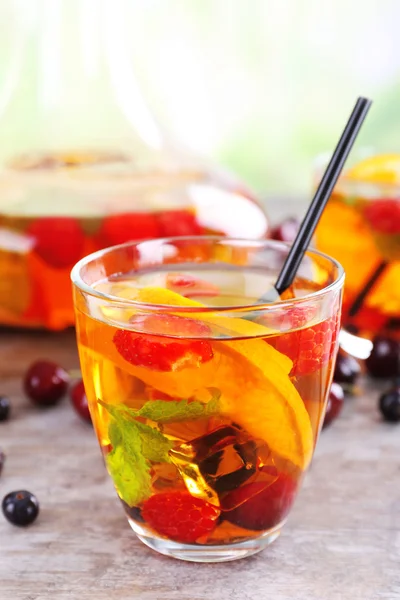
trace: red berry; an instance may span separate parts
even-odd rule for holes
[[[293,366],[290,374],[296,376],[312,374],[330,361],[336,351],[336,343],[338,332],[339,317],[335,316],[311,327],[305,328],[297,331],[293,331],[268,340],[276,349],[290,358],[293,362]]]
[[[372,229],[379,233],[388,234],[400,234],[400,199],[380,199],[367,204],[364,209],[364,217],[369,223]]]
[[[180,294],[185,297],[189,298],[203,296],[209,297],[218,295],[219,291],[218,287],[208,281],[202,280],[191,275],[175,273],[171,273],[167,275],[166,284],[167,288]]]
[[[272,229],[270,235],[271,239],[280,241],[289,242],[293,241],[297,234],[299,227],[299,222],[295,217],[291,217],[286,219],[281,223]]]
[[[142,516],[147,523],[158,533],[175,541],[186,543],[194,543],[200,538],[207,535],[213,531],[216,525],[220,514],[220,510],[214,506],[199,498],[194,497],[186,491],[178,492],[167,492],[154,495],[144,503],[142,511]]]
[[[70,391],[70,396],[72,404],[75,410],[80,417],[84,420],[91,423],[91,417],[87,397],[85,392],[84,385],[82,380],[76,382]]]
[[[213,358],[213,351],[210,342],[203,340],[168,338],[168,335],[177,335],[191,338],[202,337],[211,333],[207,325],[196,320],[172,315],[165,315],[159,314],[136,318],[132,321],[136,328],[141,329],[147,333],[137,333],[126,330],[119,330],[114,334],[113,341],[118,351],[125,360],[134,365],[160,371],[175,371],[187,367],[197,366]],[[149,334],[152,330],[159,335]]]
[[[66,217],[44,217],[34,221],[27,230],[27,234],[34,238],[34,251],[50,266],[56,268],[64,268],[73,266],[75,262],[81,258],[83,253],[85,238],[84,232],[79,224],[74,218]]]
[[[224,499],[223,508],[229,508],[230,504],[237,507],[232,510],[228,510],[223,513],[225,519],[243,528],[258,531],[270,529],[282,522],[288,514],[291,508],[295,498],[297,489],[297,484],[292,478],[282,472],[272,484],[265,488],[265,482],[256,482],[243,485],[232,492]]]
[[[160,237],[160,228],[155,215],[150,213],[128,213],[124,214],[112,215],[104,218],[99,234],[101,241],[106,245],[118,245],[133,240],[139,240],[152,239]]]
[[[344,401],[344,392],[341,386],[337,383],[332,383],[329,393],[323,425],[323,429],[324,428],[330,425],[339,415],[342,409]]]
[[[196,219],[195,214],[189,210],[172,210],[163,212],[158,215],[158,221],[162,237],[181,236],[201,235],[202,230]]]
[[[43,360],[33,363],[29,368],[25,375],[23,382],[24,390],[28,397],[36,404],[46,406],[55,405],[63,396],[67,390],[69,379],[68,373],[61,367],[55,363]]]

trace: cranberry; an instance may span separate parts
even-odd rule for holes
[[[344,400],[344,393],[342,387],[337,383],[332,383],[328,398],[325,416],[323,424],[323,428],[325,428],[331,424],[339,415],[342,409]]]
[[[334,382],[344,384],[354,384],[361,371],[360,365],[354,357],[345,353],[342,351],[340,351],[337,356],[335,368],[334,373]]]
[[[8,419],[9,418],[10,408],[10,402],[8,398],[4,396],[0,396],[0,421],[4,421]]]
[[[272,229],[270,235],[271,239],[281,241],[288,242],[292,242],[295,238],[297,234],[299,227],[299,221],[293,217],[289,217]]]
[[[31,365],[25,375],[23,383],[25,392],[30,399],[36,404],[44,406],[48,406],[56,404],[63,396],[66,392],[69,380],[69,375],[64,369],[55,363],[50,361],[40,360]]]
[[[87,397],[85,392],[84,385],[82,380],[76,382],[70,391],[70,396],[72,404],[75,410],[80,417],[84,420],[91,423],[91,417],[89,409]]]
[[[400,386],[398,386],[382,394],[379,399],[379,408],[385,420],[391,422],[400,422]]]
[[[383,378],[394,377],[400,375],[400,343],[397,341],[388,337],[378,336],[373,339],[373,347],[370,355],[365,362],[368,373],[373,377],[378,378]]]

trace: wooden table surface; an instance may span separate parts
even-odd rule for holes
[[[260,600],[266,598],[277,600],[400,600],[400,428],[381,422],[376,407],[377,389],[365,381],[363,395],[348,400],[341,418],[322,434],[314,461],[291,517],[280,538],[261,554],[238,562],[209,565],[186,563],[158,555],[140,543],[129,527],[104,468],[92,429],[76,416],[67,399],[53,409],[39,410],[31,406],[21,391],[21,376],[28,365],[36,358],[51,358],[68,368],[78,367],[78,361],[73,332],[57,334],[1,333],[0,338],[0,393],[8,395],[12,402],[12,419],[0,424],[0,445],[8,456],[0,481],[0,498],[13,489],[27,489],[35,493],[40,501],[41,513],[35,524],[25,530],[13,527],[0,516],[0,600],[7,600],[223,600]]]

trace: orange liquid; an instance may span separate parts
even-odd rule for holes
[[[155,316],[160,336],[150,333],[150,322],[139,319],[137,328],[132,314],[106,312],[90,316],[82,298],[77,298],[77,336],[83,376],[95,430],[110,473],[133,529],[139,532],[187,543],[188,538],[159,523],[146,521],[149,499],[166,494],[189,493],[216,512],[218,518],[208,531],[190,542],[205,545],[226,544],[253,538],[279,527],[285,520],[297,494],[321,427],[337,346],[339,312],[322,320],[315,310],[293,321],[295,329],[280,332],[278,323],[251,324],[239,318],[223,321],[224,331],[231,329],[231,338],[215,339],[219,324],[214,317],[173,319],[174,335],[167,335],[162,315]],[[156,435],[150,456],[143,438],[140,457],[129,448],[136,436],[136,427],[144,427],[149,436]],[[180,324],[192,332],[198,327],[202,335],[176,338]],[[101,289],[117,294],[114,282],[101,282]],[[245,327],[259,327],[254,338],[244,334]],[[167,449],[159,455],[154,450],[154,446]],[[310,289],[311,283],[304,282],[303,289]],[[237,297],[242,299],[243,293],[237,289]],[[126,325],[115,326],[125,318]],[[213,304],[219,303],[214,293]]]

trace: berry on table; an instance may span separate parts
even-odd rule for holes
[[[352,356],[343,352],[344,351],[339,351],[337,356],[333,379],[334,379],[334,382],[342,384],[354,384],[357,378],[361,372],[361,368],[359,364],[356,359]]]
[[[5,517],[12,524],[19,526],[27,526],[35,521],[39,513],[39,504],[37,498],[31,493],[28,491],[22,490],[9,493],[4,498],[2,502],[2,510]]]
[[[400,387],[398,386],[382,394],[379,399],[379,408],[381,413],[386,421],[391,422],[400,422]]]
[[[373,341],[373,347],[370,356],[366,359],[365,364],[368,372],[372,377],[381,378],[395,377],[400,375],[400,342],[385,336],[376,336]]]
[[[332,383],[329,393],[328,398],[323,426],[324,429],[331,424],[339,415],[342,409],[344,401],[344,392],[341,386],[337,383]]]
[[[40,360],[31,365],[25,375],[23,382],[24,391],[31,400],[36,404],[44,406],[48,406],[56,404],[63,396],[66,392],[69,381],[69,374],[61,367],[52,361]]]
[[[91,423],[91,417],[87,397],[85,391],[84,385],[82,379],[81,381],[76,382],[70,391],[70,396],[72,405],[79,416],[84,420]]]
[[[0,422],[3,421],[7,420],[9,418],[10,410],[10,403],[9,399],[5,396],[0,396]]]
[[[156,532],[173,540],[184,543],[195,543],[198,539],[211,533],[215,527],[221,511],[216,507],[201,499],[194,497],[187,491],[177,491],[175,492],[166,492],[154,495],[145,502],[142,509],[142,517]]]

